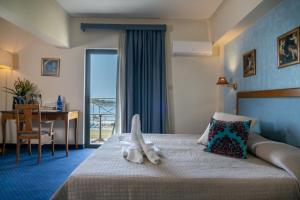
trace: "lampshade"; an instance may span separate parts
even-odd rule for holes
[[[217,85],[225,85],[229,84],[226,78],[227,77],[219,77],[217,83]]]
[[[12,69],[13,67],[13,54],[11,53],[0,49],[0,69]]]

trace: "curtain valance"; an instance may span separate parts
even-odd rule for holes
[[[89,29],[94,29],[111,30],[155,30],[166,31],[166,25],[162,24],[103,24],[85,23],[81,23],[81,30],[84,31],[88,30]]]

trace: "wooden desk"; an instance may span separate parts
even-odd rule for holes
[[[65,133],[65,140],[66,156],[68,156],[68,138],[69,124],[71,120],[74,120],[75,126],[75,145],[77,149],[78,147],[78,123],[79,111],[65,111],[61,112],[57,111],[41,111],[42,120],[44,121],[47,120],[56,121],[60,120],[64,121]],[[1,122],[2,126],[2,142],[3,140],[2,149],[2,155],[4,154],[6,141],[6,122],[9,120],[15,120],[16,118],[16,113],[13,111],[0,111],[2,114]]]

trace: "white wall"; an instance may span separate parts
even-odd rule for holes
[[[80,143],[83,143],[83,131],[84,89],[84,57],[86,48],[117,48],[118,44],[118,32],[110,31],[94,31],[80,32],[80,22],[119,23],[165,23],[168,25],[167,44],[168,84],[170,100],[170,109],[173,132],[180,133],[202,133],[212,113],[219,108],[220,102],[218,102],[218,88],[215,83],[220,72],[222,64],[220,56],[204,57],[172,57],[170,50],[172,39],[181,40],[208,40],[208,34],[206,21],[175,20],[109,19],[88,19],[75,18],[71,20],[70,28],[72,48],[67,49],[54,47],[46,43],[26,32],[5,21],[0,20],[0,27],[2,31],[0,33],[0,48],[16,52],[19,56],[19,62],[18,69],[10,72],[8,85],[12,86],[13,80],[19,76],[25,77],[36,83],[39,87],[42,93],[44,101],[55,101],[58,94],[65,96],[67,101],[70,105],[70,109],[77,109],[81,111],[80,130]],[[40,76],[40,63],[42,57],[56,57],[61,58],[61,72],[59,78],[47,77]],[[57,135],[58,143],[63,143],[63,130],[57,127]],[[1,97],[0,108],[4,108],[3,103],[4,94],[2,92]],[[14,142],[15,134],[10,134],[9,142]],[[7,129],[13,131],[13,122]],[[11,108],[11,96],[8,103],[9,109]],[[3,80],[4,72],[1,72],[1,80]],[[1,87],[5,84],[0,80]],[[63,124],[57,124],[60,128]],[[23,38],[19,40],[13,38]],[[72,142],[74,137],[70,137]]]
[[[69,47],[69,17],[61,6],[54,0],[0,0],[0,17],[1,17],[13,23],[39,37],[51,44],[58,46],[65,47]]]
[[[218,98],[219,93],[216,85],[216,81],[220,73],[217,66],[221,65],[219,57],[210,57],[196,58],[188,57],[180,58],[175,57],[173,60],[173,75],[172,73],[173,80],[174,102],[174,109],[175,113],[174,118],[175,132],[180,133],[203,133],[214,111],[218,110],[219,106]]]
[[[80,136],[80,143],[83,143],[83,125],[82,125],[84,90],[84,57],[86,48],[116,48],[118,43],[118,32],[105,31],[100,33],[88,33],[86,38],[96,36],[92,41],[70,49],[64,48],[59,48],[52,46],[15,26],[10,23],[0,19],[0,24],[1,30],[6,30],[0,32],[0,48],[5,45],[5,50],[15,50],[13,52],[17,53],[19,62],[18,69],[6,73],[8,76],[8,85],[12,88],[13,81],[18,77],[24,77],[36,83],[38,86],[43,96],[43,101],[56,101],[58,95],[60,94],[66,97],[67,102],[70,103],[70,109],[77,109],[81,111],[81,117],[79,126]],[[53,77],[41,77],[41,58],[46,57],[61,58],[61,71],[59,78]],[[58,143],[63,143],[64,139],[63,128],[56,128],[57,134],[56,136]],[[9,134],[8,138],[8,142],[15,142],[15,134]],[[8,110],[10,110],[12,104],[10,95],[8,101]],[[14,123],[10,123],[7,131],[13,130]],[[1,80],[4,79],[5,72],[1,70]],[[70,143],[73,143],[73,131],[70,135]],[[56,127],[62,127],[63,123],[57,123]],[[3,108],[5,101],[1,101],[1,108]],[[1,82],[1,88],[5,85]],[[2,91],[2,97],[5,95]],[[13,38],[21,38],[20,40]],[[78,26],[78,32],[80,31]]]

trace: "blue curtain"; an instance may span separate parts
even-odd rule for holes
[[[125,82],[124,115],[123,132],[130,132],[131,128],[131,119],[134,114],[140,114],[141,120],[141,128],[144,133],[165,133],[166,131],[167,110],[166,89],[166,75],[165,52],[165,30],[127,30],[125,37]]]

